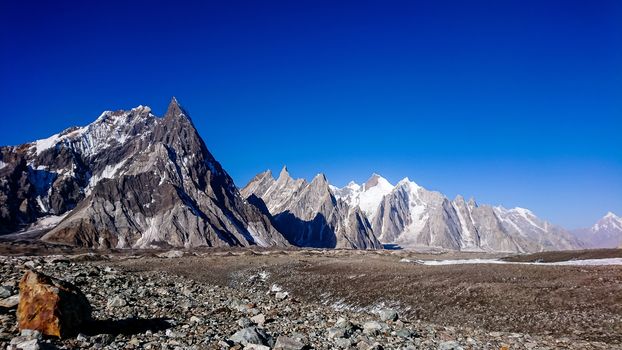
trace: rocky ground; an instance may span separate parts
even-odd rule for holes
[[[328,251],[266,251],[235,250],[191,253],[176,252],[143,254],[24,256],[0,257],[0,348],[15,349],[57,348],[68,349],[442,349],[622,349],[622,267],[557,267],[548,275],[537,266],[535,270],[503,269],[508,266],[452,267],[431,267],[400,263],[399,257],[388,253]],[[84,326],[77,336],[64,340],[40,339],[36,332],[18,332],[14,309],[19,279],[27,267],[73,283],[85,293],[93,308],[96,322]],[[540,320],[556,319],[566,333],[544,322],[542,332],[519,323],[529,324],[528,315]],[[504,296],[511,301],[500,308],[490,291],[495,290],[501,300],[507,287],[513,285],[519,292]],[[585,293],[586,299],[572,307],[556,298],[577,296],[567,290]],[[480,300],[480,305],[459,300],[455,295],[474,293]],[[530,302],[541,309],[538,313],[518,309],[534,295]],[[559,280],[534,282],[538,278],[551,278],[561,274],[569,288]],[[513,320],[516,324],[491,327],[491,323]],[[434,298],[434,288],[453,291]],[[474,322],[463,322],[463,316],[470,313]],[[495,314],[505,315],[513,313],[512,317],[494,318]],[[512,296],[516,299],[517,308],[510,307]],[[593,279],[596,283],[588,285],[580,281]],[[533,293],[527,292],[526,285],[532,285]],[[424,294],[416,298],[407,296],[418,293]],[[602,302],[613,303],[608,309]]]

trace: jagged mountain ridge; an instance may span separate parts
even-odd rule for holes
[[[585,242],[586,245],[591,248],[622,248],[622,218],[612,212],[608,212],[591,227],[587,228],[574,230],[573,232],[577,238]]]
[[[269,217],[241,197],[233,181],[208,150],[187,113],[173,97],[164,117],[155,117],[149,107],[140,106],[129,111],[104,112],[96,121],[85,127],[68,129],[47,139],[15,147],[0,147],[0,231],[9,232],[51,215],[60,216],[63,220],[44,236],[43,240],[95,247],[142,248],[161,245],[180,246],[288,245],[286,240],[272,225]]]
[[[351,206],[335,197],[326,178],[323,174],[317,174],[310,183],[303,179],[292,179],[285,166],[280,173],[278,179],[274,178],[269,170],[254,177],[240,192],[249,200],[255,203],[259,202],[258,206],[264,206],[266,211],[272,215],[274,224],[292,244],[299,246],[335,248],[377,249],[383,247],[373,233],[371,226],[364,213],[356,206]]]
[[[547,250],[576,249],[581,247],[581,243],[560,227],[552,225],[538,218],[529,211],[521,208],[508,209],[478,204],[472,199],[467,202],[459,195],[453,201],[438,192],[428,190],[405,178],[394,187],[375,173],[363,187],[351,182],[343,188],[332,187],[337,197],[354,205],[358,205],[357,198],[374,198],[377,204],[366,203],[366,213],[371,217],[372,229],[381,242],[419,248],[430,247],[457,250],[474,250],[524,252]],[[370,183],[382,183],[382,190],[374,190]],[[374,191],[374,195],[366,195],[370,191]]]

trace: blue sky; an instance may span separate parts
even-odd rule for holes
[[[270,168],[276,172],[286,163],[293,176],[310,178],[323,171],[335,185],[364,180],[376,171],[395,183],[405,176],[430,189],[477,198],[477,202],[527,207],[543,218],[568,227],[588,226],[609,210],[622,216],[622,2],[618,1],[494,1],[205,1],[198,2],[118,1],[0,2],[0,102],[2,109],[0,144],[18,144],[51,135],[71,125],[86,125],[107,109],[126,109],[141,104],[150,106],[161,115],[173,94],[188,110],[211,151],[241,187],[257,172]]]

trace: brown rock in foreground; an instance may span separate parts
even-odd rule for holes
[[[22,278],[19,285],[20,291],[20,299],[17,311],[17,318],[19,329],[29,329],[38,330],[44,335],[59,337],[66,337],[77,333],[80,326],[91,320],[91,307],[87,299],[81,291],[71,283],[56,279],[28,269]]]

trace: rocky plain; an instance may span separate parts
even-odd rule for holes
[[[473,258],[479,254],[457,253],[420,254],[401,251],[364,251],[304,249],[208,249],[188,251],[128,251],[88,252],[55,250],[19,253],[13,246],[12,254],[0,255],[0,348],[9,349],[405,349],[622,349],[622,266],[542,266],[503,264],[428,266],[412,263],[418,259]],[[71,283],[83,292],[92,308],[92,320],[76,326],[71,335],[61,338],[42,336],[40,332],[19,328],[16,319],[20,279],[28,269]],[[620,249],[600,252],[609,256],[622,256]]]

